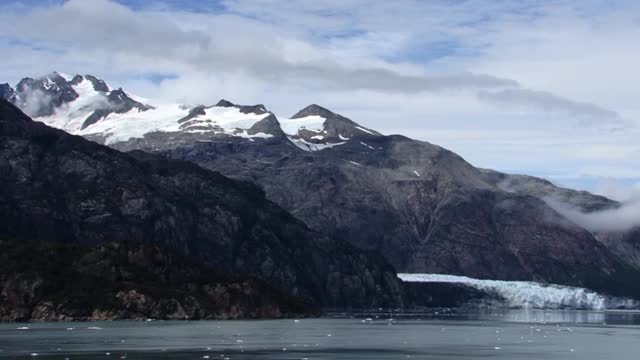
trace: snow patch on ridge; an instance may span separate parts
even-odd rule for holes
[[[318,133],[322,132],[324,129],[325,118],[317,115],[305,116],[307,117],[288,119],[283,119],[279,121],[282,129],[285,134],[290,135],[297,135],[299,131],[304,129],[310,131]]]
[[[358,126],[354,127],[359,130],[369,134],[372,135],[376,135],[373,132],[362,127]]]
[[[301,138],[288,137],[291,142],[296,146],[303,150],[308,151],[319,151],[327,148],[331,148],[337,146],[345,144],[347,142],[329,143],[314,143],[308,142]]]
[[[565,308],[599,310],[614,309],[635,309],[640,307],[640,302],[631,299],[612,297],[583,288],[523,281],[482,280],[468,277],[442,274],[414,274],[404,273],[397,276],[405,282],[428,282],[461,283],[489,293],[497,295],[505,299],[507,306],[511,308],[558,309]]]
[[[248,130],[259,121],[270,115],[269,113],[258,114],[252,113],[242,113],[238,108],[232,107],[221,107],[216,106],[204,109],[206,115],[199,115],[188,121],[191,122],[198,123],[198,126],[206,125],[213,130],[226,133],[232,133],[238,129],[241,130]]]

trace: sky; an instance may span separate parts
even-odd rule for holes
[[[0,53],[3,59],[0,82],[17,83],[22,77],[43,75],[52,71],[93,74],[128,92],[155,101],[213,104],[222,98],[241,104],[261,103],[279,116],[289,116],[310,103],[319,104],[385,134],[397,133],[447,147],[476,166],[545,177],[561,185],[585,189],[621,199],[640,194],[640,102],[637,97],[640,78],[640,2],[633,0],[530,0],[512,1],[490,0],[376,1],[354,0],[219,0],[156,1],[138,0],[4,0],[0,2]]]

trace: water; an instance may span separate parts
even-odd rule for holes
[[[262,321],[142,322],[56,323],[0,324],[0,359],[201,359],[476,359],[480,358],[503,359],[632,359],[637,360],[640,352],[640,313],[610,312],[519,310],[500,313],[440,314],[424,318],[397,316],[392,320],[385,316],[366,318],[336,318]]]

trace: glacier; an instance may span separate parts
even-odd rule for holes
[[[563,309],[567,308],[574,309],[602,310],[623,309],[640,309],[640,302],[632,299],[616,297],[598,293],[589,289],[552,284],[547,284],[529,281],[510,281],[477,279],[464,276],[441,274],[402,273],[397,275],[403,282],[424,282],[457,283],[464,284],[504,299],[505,305],[510,308],[537,309]]]

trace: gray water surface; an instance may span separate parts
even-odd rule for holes
[[[421,317],[415,316],[407,317],[397,314],[366,318],[333,318],[292,320],[171,322],[167,321],[129,322],[57,323],[0,324],[0,359],[266,359],[528,359],[640,359],[640,313],[612,313],[577,311],[509,311],[501,313],[480,313]]]

